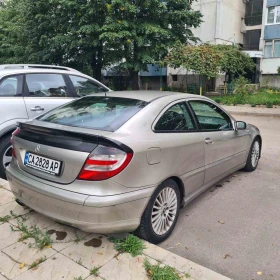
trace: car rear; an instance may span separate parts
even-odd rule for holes
[[[12,136],[13,158],[11,165],[7,169],[7,176],[14,194],[21,202],[35,210],[53,218],[58,221],[89,231],[104,233],[123,231],[131,231],[137,228],[142,214],[147,204],[152,189],[141,188],[132,190],[114,181],[115,176],[123,172],[133,159],[134,153],[131,148],[113,139],[112,135],[125,123],[149,104],[144,101],[130,98],[108,97],[104,95],[86,97],[51,111],[32,121],[21,123]]]

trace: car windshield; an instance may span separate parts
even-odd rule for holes
[[[64,125],[88,128],[106,131],[114,131],[121,127],[125,123],[133,116],[148,104],[147,102],[139,100],[126,98],[99,96],[91,96],[89,97],[85,97],[73,102],[53,110],[37,118],[42,121]]]

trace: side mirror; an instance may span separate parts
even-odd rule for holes
[[[241,121],[237,121],[236,124],[236,130],[246,130],[247,129],[247,125],[246,122]]]

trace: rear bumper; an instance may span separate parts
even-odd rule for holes
[[[7,178],[10,184],[12,191],[16,197],[26,205],[38,212],[50,217],[59,222],[73,226],[85,231],[99,233],[130,232],[134,230],[139,226],[141,217],[154,190],[154,187],[134,191],[122,194],[110,196],[91,196],[59,189],[43,183],[26,176],[19,172],[13,169],[12,164],[6,169]]]

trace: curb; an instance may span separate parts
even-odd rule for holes
[[[272,117],[280,117],[280,109],[276,109],[260,108],[243,107],[233,106],[223,106],[222,104],[222,108],[226,110],[229,113],[233,115],[246,115],[253,116]]]

